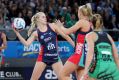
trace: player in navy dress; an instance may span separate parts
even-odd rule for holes
[[[31,27],[28,32],[28,33],[30,36],[27,41],[20,35],[18,31],[13,28],[14,32],[15,32],[19,39],[24,45],[29,46],[35,39],[39,39],[37,40],[39,41],[41,45],[41,49],[39,55],[37,59],[37,61],[34,68],[31,78],[31,80],[38,80],[44,70],[47,64],[48,65],[52,66],[52,67],[56,74],[59,80],[59,73],[61,69],[63,66],[61,61],[59,57],[58,51],[57,36],[59,34],[68,41],[74,46],[74,42],[72,40],[68,35],[64,34],[64,32],[58,27],[53,23],[48,23],[46,17],[46,16],[43,12],[39,12],[37,13],[33,16],[31,20],[32,22]],[[36,28],[35,32],[34,30],[33,32],[31,31],[34,29],[35,26]],[[32,32],[32,34],[30,33]]]

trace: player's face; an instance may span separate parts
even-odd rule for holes
[[[41,14],[39,14],[37,21],[43,24],[47,24],[47,19],[45,14],[43,13]]]

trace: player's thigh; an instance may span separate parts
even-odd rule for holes
[[[62,69],[61,70],[60,74],[64,76],[68,76],[75,71],[78,67],[79,66],[69,61],[67,61],[64,65]]]
[[[62,62],[60,61],[55,63],[52,65],[52,67],[57,76],[59,77],[60,74],[59,74],[63,66]]]
[[[39,78],[44,70],[46,66],[47,65],[43,62],[39,61],[40,62],[36,62],[34,69],[33,68],[32,78]]]

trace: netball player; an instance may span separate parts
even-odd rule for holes
[[[98,80],[96,79],[101,80],[119,80],[119,58],[117,49],[113,40],[110,35],[109,35],[105,32],[102,31],[103,23],[102,17],[98,14],[95,14],[92,19],[92,22],[94,26],[94,31],[87,34],[86,37],[86,42],[88,46],[88,51],[86,57],[86,61],[84,75],[82,76],[82,80],[85,80],[84,77],[86,74],[89,74],[89,80]]]
[[[61,75],[62,80],[70,80],[69,75],[73,72],[77,70],[77,79],[79,80],[81,77],[81,75],[84,70],[84,65],[83,67],[80,63],[79,65],[80,61],[80,60],[82,56],[82,52],[83,54],[82,50],[84,46],[85,36],[86,34],[92,31],[92,25],[90,21],[90,19],[92,15],[92,11],[90,7],[87,6],[89,5],[82,5],[84,6],[80,6],[78,12],[79,21],[74,25],[70,28],[67,28],[61,27],[63,31],[64,29],[65,34],[68,34],[75,33],[76,38],[75,41],[75,51],[73,55],[68,59],[64,65],[64,67],[62,69],[60,75],[61,73],[60,77]],[[56,21],[56,23],[58,26],[62,26],[63,25],[59,22],[61,21]]]
[[[57,34],[59,34],[64,38],[67,40],[74,46],[74,42],[72,40],[68,35],[64,34],[62,30],[59,28],[53,23],[48,23],[46,17],[46,16],[43,12],[39,12],[37,13],[32,17],[31,22],[32,20],[32,24],[31,28],[30,28],[28,33],[31,34],[31,35],[28,39],[27,41],[21,36],[17,30],[13,29],[16,34],[20,40],[24,45],[29,46],[34,40],[38,38],[39,41],[41,45],[41,50],[40,52],[36,63],[31,77],[31,80],[38,80],[44,70],[46,66],[47,65],[52,66],[53,69],[57,75],[57,76],[59,80],[59,72],[61,69],[63,65],[62,64],[62,63],[59,58],[58,51],[57,36]],[[32,34],[31,33],[34,28],[34,27],[38,28],[34,31],[33,32]]]
[[[2,52],[2,50],[4,50],[6,48],[7,44],[6,35],[2,32],[0,32],[0,68],[4,63],[4,56]]]

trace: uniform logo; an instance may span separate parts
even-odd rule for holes
[[[52,35],[51,31],[49,34],[50,35]]]
[[[76,48],[76,53],[79,54],[81,53],[83,45],[82,43],[77,43]]]
[[[48,43],[48,47],[47,45],[48,50],[55,49],[55,45],[52,43]]]
[[[42,34],[40,38],[43,39],[44,37]]]
[[[43,40],[46,42],[47,42],[51,40],[53,38],[50,37],[48,37]]]

